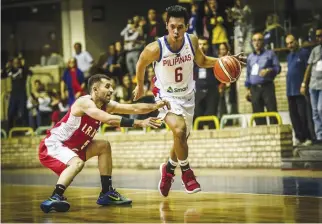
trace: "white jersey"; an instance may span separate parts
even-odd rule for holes
[[[194,56],[194,52],[189,35],[186,32],[184,35],[184,41],[182,46],[179,50],[175,52],[170,49],[170,46],[165,36],[158,38],[158,42],[160,50],[160,56],[158,61],[154,62],[154,68],[156,76],[155,85],[159,90],[159,94],[162,96],[173,96],[180,97],[185,96],[195,90],[195,82],[193,78]]]

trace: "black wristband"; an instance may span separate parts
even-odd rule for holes
[[[120,127],[133,127],[134,123],[134,119],[130,119],[125,117],[122,117],[120,124]]]

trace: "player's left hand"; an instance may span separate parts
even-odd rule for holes
[[[140,126],[144,128],[145,127],[149,127],[153,128],[157,129],[155,128],[160,128],[162,124],[162,123],[159,118],[155,117],[152,117],[148,118],[144,120],[143,119],[140,125]]]
[[[241,53],[240,53],[236,55],[232,55],[232,57],[236,58],[240,63],[242,66],[246,66],[247,58],[242,51]]]
[[[156,104],[156,108],[157,106],[156,110],[157,109],[164,107],[165,105],[169,111],[171,108],[171,107],[170,103],[166,100],[160,100],[162,101],[158,101]]]
[[[142,87],[140,87],[137,85],[133,91],[132,93],[134,97],[133,100],[136,101],[142,97],[143,97],[144,93],[144,89],[142,85]]]

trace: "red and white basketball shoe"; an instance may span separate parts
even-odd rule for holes
[[[159,191],[162,196],[167,197],[171,188],[171,186],[174,180],[174,176],[176,175],[167,172],[166,169],[166,163],[162,163],[160,166],[161,179],[160,179],[158,187]]]
[[[182,174],[182,180],[183,184],[185,187],[187,193],[190,194],[195,193],[201,191],[200,185],[197,181],[195,176],[192,170],[190,169],[186,171]]]

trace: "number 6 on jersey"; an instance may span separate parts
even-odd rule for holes
[[[182,69],[182,67],[179,67],[175,69],[175,81],[177,82],[181,82],[183,79],[183,74],[181,73]]]

